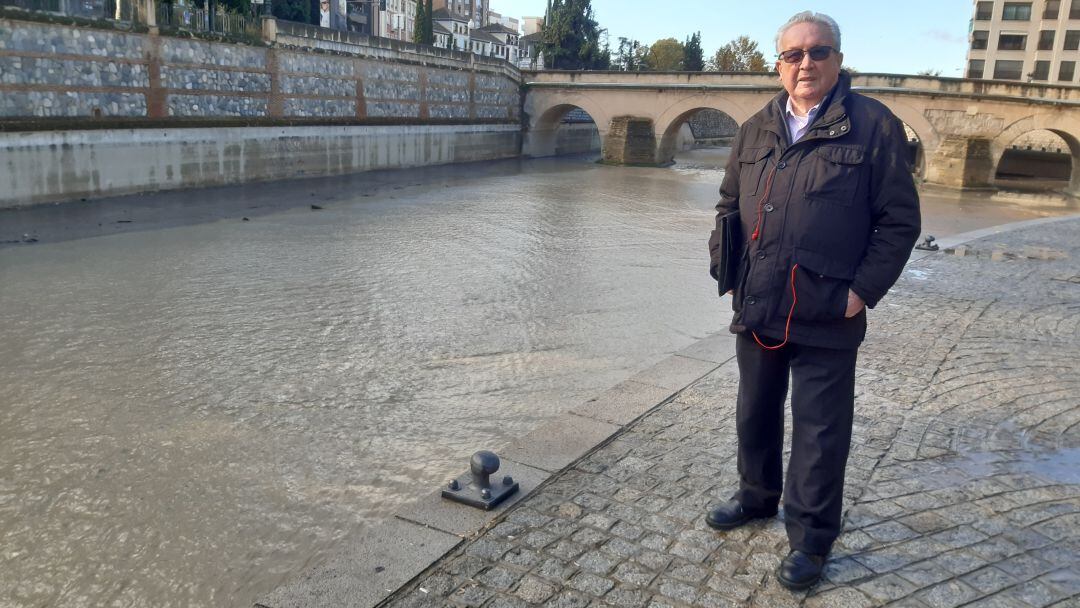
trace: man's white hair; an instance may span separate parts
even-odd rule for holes
[[[819,25],[829,31],[832,38],[832,45],[838,53],[841,49],[841,36],[840,29],[835,20],[826,14],[809,11],[804,11],[798,13],[793,16],[783,25],[779,29],[776,36],[776,49],[778,53],[782,51],[780,44],[781,39],[788,29],[797,24],[802,23],[811,23]]]

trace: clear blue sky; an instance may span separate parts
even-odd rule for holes
[[[831,15],[840,24],[845,63],[862,72],[913,73],[927,69],[940,70],[942,76],[961,77],[966,57],[968,27],[973,5],[970,0],[911,0],[898,2],[881,0],[821,0],[812,4],[782,0],[652,0],[591,0],[595,16],[601,27],[607,28],[613,48],[620,36],[637,39],[645,45],[670,36],[682,41],[693,32],[700,30],[706,58],[711,56],[718,47],[740,35],[746,35],[757,42],[770,61],[774,58],[774,40],[776,29],[792,15],[802,10],[813,10]],[[543,16],[547,0],[490,0],[492,10],[511,17]]]

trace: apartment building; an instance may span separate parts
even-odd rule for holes
[[[412,42],[415,25],[416,0],[385,0],[384,7],[380,14],[379,27],[381,37]]]
[[[1077,63],[1080,59],[1080,0],[1045,0],[1023,1],[999,0],[975,0],[970,30],[966,78],[1012,80],[1053,84],[1075,84],[1077,80]]]

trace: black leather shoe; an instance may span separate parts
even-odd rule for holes
[[[815,555],[796,550],[792,550],[780,565],[778,572],[778,579],[783,586],[793,591],[799,591],[808,589],[819,582],[826,559],[826,555]]]
[[[713,528],[723,530],[730,530],[741,526],[754,519],[771,517],[776,515],[776,511],[768,512],[752,512],[744,510],[741,504],[738,500],[733,499],[712,509],[706,517],[706,523]]]

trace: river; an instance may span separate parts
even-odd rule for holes
[[[725,151],[707,150],[684,154],[673,168],[606,167],[581,158],[499,162],[158,195],[0,213],[0,328],[0,606],[243,606],[332,552],[337,542],[464,470],[471,452],[495,448],[700,338],[722,330],[727,303],[718,301],[707,271],[706,244]],[[1072,210],[1062,207],[1034,208],[977,196],[924,195],[927,232],[941,235]]]

